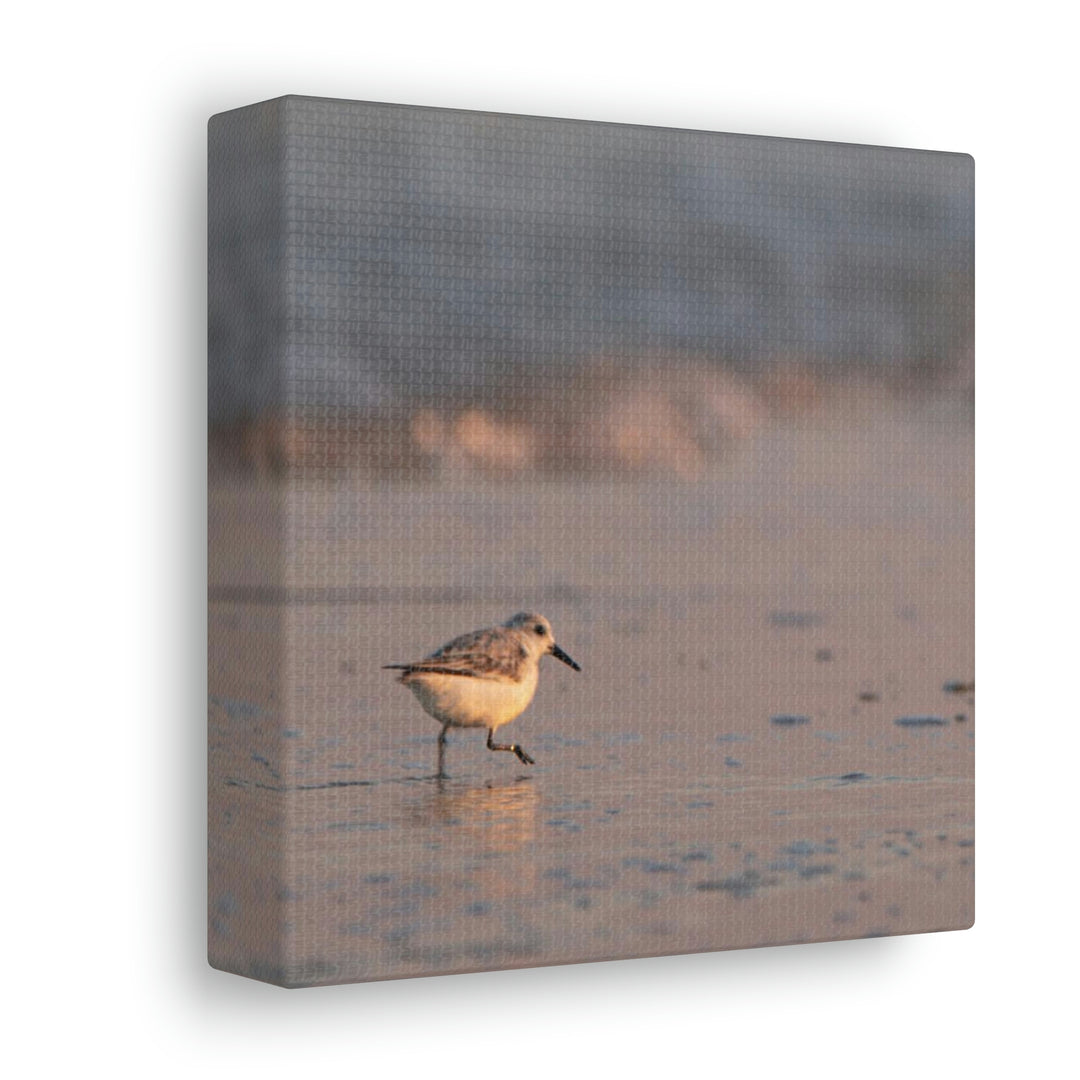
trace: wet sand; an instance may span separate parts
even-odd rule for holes
[[[974,703],[973,680],[973,439],[964,409],[932,403],[840,410],[764,426],[700,480],[417,484],[363,481],[210,484],[210,529],[220,537],[239,527],[263,539],[211,559],[210,761],[211,869],[210,951],[215,965],[292,986],[967,927],[973,920]],[[438,727],[380,665],[421,656],[457,633],[501,620],[522,608],[542,611],[583,673],[545,659],[536,701],[507,733],[537,760],[532,768],[484,748],[482,732],[452,732],[444,781],[434,778]]]

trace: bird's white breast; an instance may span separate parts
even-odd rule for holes
[[[440,722],[462,727],[482,726],[494,729],[513,720],[527,708],[534,696],[538,680],[538,664],[528,664],[522,681],[421,672],[411,673],[404,680],[426,711]]]

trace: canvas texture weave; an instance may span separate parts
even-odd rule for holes
[[[286,96],[213,117],[209,131],[209,954],[213,966],[287,987],[960,928],[974,921],[974,668],[973,163],[967,155]]]

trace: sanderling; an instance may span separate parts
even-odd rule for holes
[[[522,763],[532,765],[535,761],[516,743],[498,744],[493,741],[496,730],[519,716],[530,704],[537,688],[540,657],[549,653],[579,672],[582,668],[555,643],[550,624],[543,616],[520,612],[501,625],[458,636],[420,662],[384,665],[385,668],[403,671],[399,681],[412,691],[425,711],[443,725],[439,738],[439,776],[443,775],[443,754],[449,727],[485,727],[488,731],[487,747],[492,751],[513,751]]]

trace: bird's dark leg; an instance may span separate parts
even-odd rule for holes
[[[448,723],[443,725],[438,738],[438,758],[436,779],[446,779],[445,766],[445,750],[446,746],[448,729],[450,725]]]
[[[494,733],[494,729],[489,729],[488,733],[487,748],[493,751],[507,751],[515,753],[519,760],[524,764],[531,765],[535,763],[533,759],[518,745],[513,743],[509,744],[497,744],[493,742]]]

